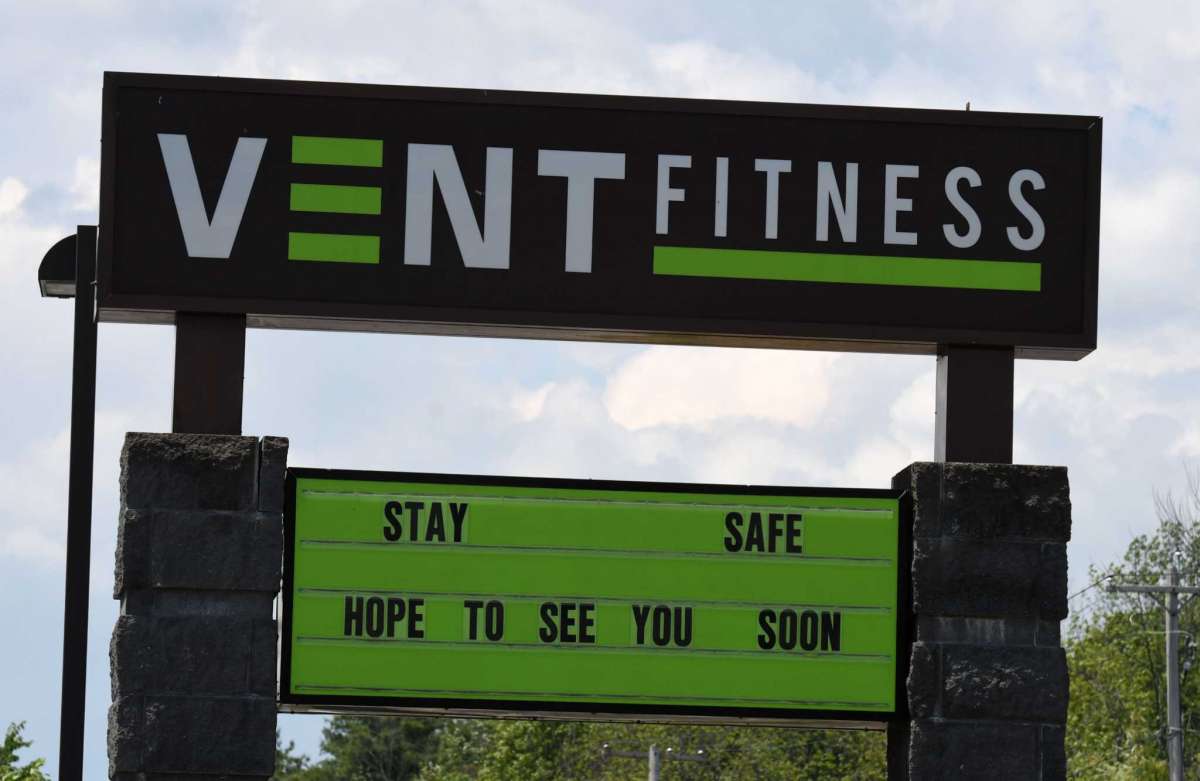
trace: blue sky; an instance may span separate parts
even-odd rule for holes
[[[1200,5],[1181,2],[813,2],[807,3],[615,2],[226,3],[0,0],[0,348],[3,451],[0,462],[0,606],[7,642],[0,646],[0,725],[24,718],[37,749],[56,766],[69,397],[70,304],[37,298],[36,266],[45,250],[77,224],[96,221],[101,79],[104,69],[408,84],[927,107],[1099,114],[1105,118],[1099,350],[1079,363],[1020,362],[1016,371],[1015,456],[1020,462],[1062,464],[1071,468],[1076,534],[1069,550],[1072,588],[1086,585],[1087,566],[1118,556],[1131,536],[1154,526],[1152,492],[1185,489],[1184,466],[1200,457],[1200,325],[1195,292],[1200,284],[1200,87]],[[291,437],[293,465],[635,479],[880,486],[909,461],[932,458],[934,361],[911,357],[255,331],[248,338],[245,431]],[[87,776],[105,777],[104,723],[108,697],[107,644],[117,607],[110,597],[117,500],[117,456],[124,431],[168,429],[173,332],[166,327],[107,325],[101,327],[88,707]],[[315,753],[321,719],[283,718],[284,735]]]

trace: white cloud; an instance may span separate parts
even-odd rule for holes
[[[891,477],[909,464],[922,459],[926,447],[916,446],[908,446],[891,438],[881,437],[871,437],[858,446],[842,470],[837,483],[843,485],[865,487],[890,487]]]
[[[512,407],[519,420],[526,422],[534,420],[541,416],[548,396],[556,387],[556,383],[549,382],[531,391],[520,390],[512,397]]]
[[[1104,193],[1103,210],[1108,217],[1103,224],[1101,240],[1105,282],[1120,286],[1115,291],[1127,298],[1131,292],[1158,297],[1173,297],[1180,285],[1200,281],[1200,266],[1197,262],[1197,252],[1200,248],[1200,237],[1192,230],[1200,197],[1200,171],[1175,168],[1156,171],[1142,182],[1109,181]],[[1152,318],[1153,310],[1144,313]]]
[[[935,410],[936,406],[935,389],[936,374],[934,366],[930,365],[906,388],[896,397],[889,410],[892,437],[914,455],[910,460],[929,458],[932,450]]]
[[[98,211],[100,183],[100,162],[97,157],[81,156],[76,159],[74,174],[69,190],[73,198],[71,206],[74,210],[91,214]]]
[[[818,102],[834,100],[837,94],[834,89],[820,82],[811,74],[789,63],[759,54],[740,54],[700,41],[687,41],[655,46],[650,49],[650,61],[661,90],[686,97],[723,98],[801,102]]]
[[[604,400],[611,418],[626,429],[639,429],[661,425],[703,426],[724,418],[749,417],[800,427],[810,426],[826,408],[830,397],[826,371],[835,359],[831,354],[764,350],[707,348],[650,347],[623,364],[609,381]]]
[[[17,213],[28,194],[28,189],[19,179],[12,177],[5,177],[0,183],[0,217],[8,217]]]
[[[63,429],[50,438],[30,443],[17,444],[9,459],[0,463],[0,495],[5,496],[5,506],[0,515],[0,559],[7,558],[18,563],[25,562],[48,567],[60,566],[65,554],[66,472],[69,450],[69,429]]]

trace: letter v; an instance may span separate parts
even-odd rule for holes
[[[211,222],[207,214],[186,135],[178,134],[157,134],[187,251],[190,257],[229,259],[267,141],[265,138],[239,137]]]

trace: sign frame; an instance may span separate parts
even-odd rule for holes
[[[907,490],[828,488],[544,478],[287,467],[285,480],[283,582],[279,597],[280,641],[277,705],[278,712],[373,715],[394,714],[553,720],[616,721],[729,725],[802,726],[826,728],[883,730],[889,722],[907,718],[906,680],[908,675],[910,638],[912,533],[913,513],[911,494]],[[897,568],[894,705],[893,711],[870,711],[599,703],[583,708],[579,702],[373,696],[306,695],[291,693],[293,613],[292,595],[295,583],[296,501],[298,478],[512,487],[766,496],[814,496],[897,500]]]
[[[173,323],[177,312],[245,315],[248,327],[666,344],[761,347],[935,355],[939,345],[1012,346],[1017,358],[1078,360],[1095,349],[1097,333],[1101,147],[1102,119],[1086,116],[868,107],[395,86],[106,72],[105,76],[98,264],[99,320],[108,322]],[[313,98],[416,101],[467,106],[485,112],[489,106],[689,114],[766,119],[800,119],[1085,132],[1087,136],[1081,251],[1079,327],[1065,331],[1021,330],[1017,318],[1006,328],[919,326],[874,323],[867,313],[844,321],[817,322],[743,319],[695,313],[687,316],[467,307],[214,296],[120,293],[113,290],[115,239],[117,146],[119,132],[117,92],[124,87],[241,95],[264,94]]]

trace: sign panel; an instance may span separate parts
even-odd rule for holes
[[[879,725],[896,711],[900,503],[895,492],[767,488],[289,470],[280,705],[285,709],[368,711],[387,709],[673,719],[844,720]]]
[[[246,313],[251,326],[404,331],[603,340],[931,352],[941,343],[1016,346],[1018,356],[1076,359],[1095,347],[1100,118],[434,89],[108,73],[105,77],[99,299],[103,319],[171,322],[174,311]]]

